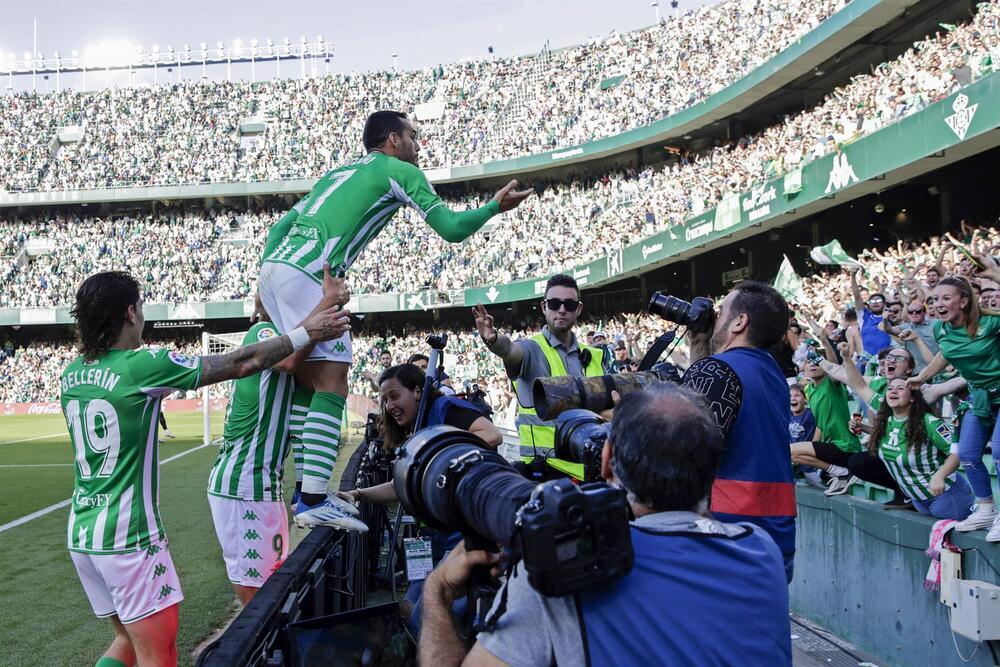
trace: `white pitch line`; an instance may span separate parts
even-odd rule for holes
[[[64,431],[48,435],[16,440],[8,441],[0,441],[0,445],[9,445],[38,440],[47,439],[60,436],[66,436],[68,432]]]
[[[42,509],[9,522],[0,526],[0,533],[24,524],[45,515],[69,505],[72,499],[68,499]],[[161,461],[160,465],[171,462],[195,451],[205,448],[207,444],[202,444],[198,446],[184,451]]]

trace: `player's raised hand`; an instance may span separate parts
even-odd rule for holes
[[[323,301],[324,305],[328,307],[334,305],[344,306],[348,303],[351,297],[351,293],[344,278],[332,276],[328,262],[323,264],[323,278],[322,283]]]
[[[306,330],[312,341],[317,342],[339,338],[343,334],[350,330],[349,317],[350,311],[344,310],[338,305],[334,305],[309,317],[302,325]]]
[[[509,183],[498,191],[493,198],[499,205],[501,212],[506,212],[516,207],[525,199],[533,193],[533,189],[528,189],[519,191],[515,190],[518,184],[517,180],[511,180]]]
[[[491,342],[495,340],[496,334],[494,326],[494,319],[486,310],[482,304],[477,304],[472,310],[475,320],[477,329],[481,337],[484,341]]]
[[[267,320],[267,314],[263,306],[259,292],[255,293],[254,305],[254,309],[249,319],[250,324],[254,324],[262,320]]]

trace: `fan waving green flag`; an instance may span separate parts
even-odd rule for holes
[[[859,268],[862,268],[862,264],[855,259],[849,256],[843,248],[838,240],[835,239],[826,245],[813,248],[810,253],[811,258],[817,263],[827,265],[836,265]]]
[[[795,272],[786,254],[779,269],[779,271],[774,281],[773,286],[787,301],[794,303],[803,303],[807,301],[806,296],[802,288],[801,278]]]

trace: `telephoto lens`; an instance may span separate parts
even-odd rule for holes
[[[421,430],[405,442],[395,462],[393,484],[398,498],[408,513],[436,529],[461,532],[483,538],[487,541],[509,545],[512,537],[514,515],[530,496],[535,485],[517,473],[506,459],[488,448],[482,440],[470,432],[445,425],[438,425]]]
[[[554,453],[557,458],[578,463],[584,463],[592,454],[592,450],[601,448],[609,433],[609,424],[598,415],[590,411],[581,409],[573,409],[561,413],[556,420],[556,432],[554,444]]]
[[[696,297],[691,302],[669,295],[668,296],[658,291],[653,294],[647,308],[648,312],[658,316],[663,319],[685,327],[690,331],[696,333],[707,333],[712,330],[716,317],[713,303],[705,297]]]

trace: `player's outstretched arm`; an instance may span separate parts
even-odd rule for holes
[[[307,318],[300,327],[285,335],[275,338],[245,346],[226,354],[202,357],[202,372],[199,386],[206,386],[227,380],[246,377],[273,366],[281,360],[307,345],[339,337],[349,330],[349,311],[340,310],[339,306],[334,306]]]

